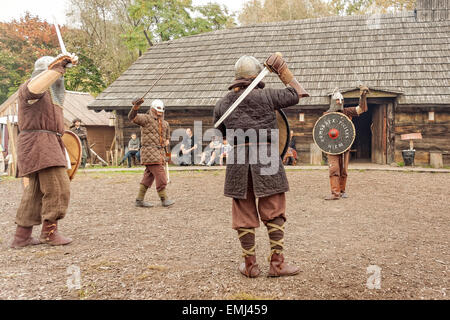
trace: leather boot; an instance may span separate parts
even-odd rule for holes
[[[336,196],[332,194],[324,198],[324,200],[339,200],[340,198],[340,196]]]
[[[33,227],[24,227],[17,225],[16,231],[13,242],[11,243],[10,247],[13,248],[18,248],[25,247],[31,245],[37,245],[41,243],[38,239],[31,237]]]
[[[252,255],[254,256],[246,256],[245,258],[245,262],[244,262],[240,265],[239,270],[244,276],[251,278],[255,278],[259,276],[261,272],[257,263],[256,262],[256,256]]]
[[[240,241],[243,252],[243,256],[245,260],[239,267],[239,271],[245,276],[250,278],[254,278],[260,276],[260,271],[259,267],[256,262],[255,249],[256,248],[255,241],[255,232],[254,228],[240,228],[236,231],[238,231],[238,237]]]
[[[66,237],[57,232],[57,221],[53,222],[51,222],[47,220],[46,219],[43,223],[42,228],[40,239],[41,243],[45,243],[53,246],[66,245],[72,242],[72,239]]]
[[[138,207],[145,207],[143,208],[153,207],[153,204],[146,202],[144,202],[145,195],[148,189],[148,187],[142,184],[140,184],[140,186],[137,198],[136,199],[135,206]]]
[[[289,276],[297,274],[299,272],[299,268],[291,266],[284,262],[284,257],[282,253],[284,246],[284,225],[285,219],[281,217],[278,217],[265,224],[268,229],[269,238],[271,245],[271,254],[269,257],[270,267],[268,276],[270,277]]]
[[[158,192],[158,196],[160,197],[161,201],[163,207],[168,207],[174,204],[176,202],[173,200],[168,199],[168,197],[166,193],[166,191],[165,189]]]
[[[145,201],[136,199],[135,205],[136,207],[140,207],[149,208],[155,206],[152,203],[146,202]]]
[[[284,262],[284,257],[282,253],[278,253],[274,252],[271,257],[270,260],[270,268],[268,276],[270,277],[291,276],[298,274],[300,271],[299,267],[292,266]]]
[[[339,176],[332,176],[330,177],[331,195],[326,197],[325,200],[339,200],[340,198],[340,180]]]

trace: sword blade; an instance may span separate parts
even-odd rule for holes
[[[223,115],[219,120],[215,123],[214,128],[218,128],[219,125],[230,115],[245,98],[259,83],[266,75],[270,73],[269,68],[268,70],[266,66],[260,73],[247,88],[241,95],[233,104]]]
[[[63,54],[68,54],[67,50],[66,49],[65,45],[63,41],[59,27],[56,21],[56,19],[54,16],[54,24],[56,31],[60,47]],[[70,68],[72,67],[72,64],[70,63],[65,67]]]
[[[56,31],[60,47],[63,54],[67,54],[68,53],[64,44],[61,34],[60,30],[57,23],[54,23],[54,24]]]

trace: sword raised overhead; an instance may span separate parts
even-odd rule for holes
[[[67,51],[63,40],[61,34],[59,27],[56,21],[56,19],[54,16],[54,24],[56,31],[56,32],[58,39],[62,54],[69,54],[68,51]],[[71,63],[66,66],[66,67],[71,68],[73,65]]]

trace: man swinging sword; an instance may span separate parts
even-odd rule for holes
[[[29,177],[29,185],[25,188],[15,221],[17,225],[16,232],[11,247],[16,248],[43,243],[57,246],[69,244],[73,240],[64,236],[58,232],[58,221],[64,218],[69,204],[70,194],[70,181],[66,169],[68,162],[64,145],[60,137],[64,134],[64,127],[63,104],[65,92],[63,76],[67,68],[78,64],[78,56],[66,52],[64,47],[63,53],[54,58],[47,56],[37,59],[31,79],[22,84],[19,89],[18,108],[18,122],[20,133],[17,146],[18,166],[17,177]],[[39,240],[31,236],[33,226],[42,224],[43,224]]]
[[[237,230],[245,261],[240,265],[239,270],[244,276],[252,278],[260,275],[260,270],[256,262],[255,251],[255,228],[259,227],[260,218],[267,228],[271,246],[269,277],[275,277],[296,275],[300,269],[284,262],[283,250],[284,242],[284,226],[286,219],[286,203],[285,194],[289,189],[288,182],[281,159],[277,154],[277,170],[271,175],[262,174],[262,163],[251,164],[248,160],[251,156],[245,157],[245,164],[236,163],[236,156],[233,164],[227,162],[225,185],[225,196],[233,198],[232,205],[232,228]],[[259,61],[251,56],[243,56],[235,63],[235,80],[229,88],[230,92],[216,104],[214,111],[214,120],[218,129],[225,135],[228,130],[265,130],[269,131],[277,128],[277,124],[275,110],[295,105],[299,102],[299,98],[310,96],[294,77],[280,54],[274,54],[267,59],[264,70]],[[252,87],[262,74],[267,74],[267,70],[274,72],[279,76],[282,82],[290,87],[283,89],[264,89],[264,83],[260,82],[248,94],[233,112],[224,117],[245,92],[245,88]],[[234,150],[240,148],[227,135],[227,140],[234,145]],[[246,153],[251,150],[250,143],[245,143]],[[261,145],[265,142],[259,141],[255,145]],[[271,144],[276,142],[266,142],[266,147]]]
[[[325,197],[325,200],[338,200],[341,198],[347,198],[346,187],[349,160],[350,156],[350,151],[348,150],[342,154],[336,155],[328,154],[329,172],[331,194]],[[346,115],[350,120],[354,117],[357,117],[368,110],[367,99],[367,95],[369,91],[368,87],[360,85],[360,101],[357,107],[344,107],[344,97],[336,88],[331,98],[330,108],[325,113],[334,112],[340,112]]]
[[[152,185],[155,180],[156,184],[156,189],[161,201],[163,207],[168,207],[172,205],[176,202],[168,198],[166,189],[168,182],[168,177],[165,170],[166,154],[166,149],[169,145],[170,133],[170,128],[168,122],[164,120],[164,112],[165,110],[163,101],[157,99],[152,102],[150,110],[145,114],[138,114],[138,111],[145,99],[141,98],[133,101],[133,106],[128,115],[128,119],[141,127],[141,162],[146,167],[143,178],[141,182],[137,198],[135,203],[136,207],[153,207],[153,204],[144,201],[145,194]]]

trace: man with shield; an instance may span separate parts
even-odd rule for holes
[[[267,168],[258,156],[258,162],[251,164],[252,152],[264,147],[272,156],[271,145],[276,144],[278,149],[278,141],[264,140],[259,137],[257,141],[236,142],[236,132],[241,131],[271,132],[278,129],[276,113],[283,108],[296,105],[301,97],[309,96],[292,74],[280,54],[274,54],[267,59],[264,70],[260,62],[252,56],[243,56],[235,63],[235,80],[229,88],[230,92],[216,104],[214,111],[214,119],[216,128],[220,130],[234,148],[231,154],[238,153],[237,157],[233,155],[233,161],[228,155],[225,183],[225,196],[233,198],[232,207],[232,228],[237,230],[245,261],[239,266],[239,270],[244,276],[252,278],[260,275],[260,270],[256,262],[255,251],[255,228],[260,226],[260,218],[267,228],[271,246],[269,276],[273,277],[294,275],[299,272],[299,268],[287,264],[284,260],[283,252],[284,242],[284,224],[286,220],[286,203],[285,194],[289,189],[288,182],[279,153],[276,152],[276,170],[271,174],[265,174],[263,170]],[[264,89],[265,84],[259,81],[262,75],[267,74],[267,70],[276,73],[284,84],[291,86],[284,89]],[[245,163],[238,162],[240,149],[244,151],[245,157]],[[227,135],[231,131],[235,132],[233,137]],[[245,93],[249,94],[239,102]]]
[[[87,160],[91,157],[89,144],[88,142],[87,135],[87,131],[86,127],[81,126],[81,119],[78,118],[73,120],[72,126],[70,128],[71,131],[77,135],[81,142],[82,148],[82,159],[80,167],[85,168]]]
[[[324,200],[338,200],[341,198],[347,198],[346,187],[348,168],[350,153],[349,148],[351,147],[351,143],[345,152],[338,154],[331,152],[327,153],[329,168],[329,172],[331,191],[331,195],[327,196]],[[358,107],[348,107],[344,108],[344,97],[336,88],[333,93],[331,99],[330,107],[326,114],[336,112],[343,113],[351,121],[352,117],[356,117],[368,110],[367,99],[367,95],[369,91],[368,87],[364,86],[360,86],[360,99]],[[333,129],[328,130],[328,137],[332,140],[338,141],[339,134],[339,130],[333,128]]]
[[[65,215],[68,207],[70,196],[70,182],[66,167],[69,161],[65,146],[61,138],[65,131],[64,126],[63,106],[65,91],[63,76],[67,67],[75,66],[78,62],[78,56],[65,52],[56,58],[47,56],[41,58],[36,61],[32,78],[20,86],[18,100],[18,123],[20,132],[17,144],[17,156],[18,160],[17,177],[29,177],[29,183],[24,190],[21,202],[17,212],[16,219],[17,229],[11,247],[15,248],[42,243],[53,245],[65,245],[73,241],[59,233],[57,224]],[[39,240],[31,237],[33,225],[43,224]]]

